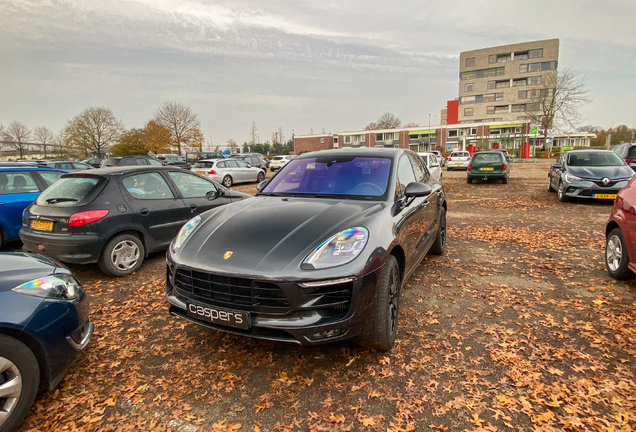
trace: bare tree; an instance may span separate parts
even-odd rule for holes
[[[389,129],[397,128],[401,126],[401,121],[391,113],[385,112],[378,120],[377,122],[372,122],[368,124],[365,128],[365,130]]]
[[[556,122],[573,128],[581,117],[578,111],[580,106],[591,101],[587,94],[587,89],[584,81],[568,68],[557,74],[556,72],[543,75],[540,87],[526,91],[529,100],[525,107],[525,111],[532,121],[540,126],[545,131],[554,127]]]
[[[278,135],[279,141],[280,143],[284,143],[284,134],[283,127],[281,126],[279,126],[278,131]]]
[[[252,146],[255,146],[258,139],[258,135],[256,125],[255,127],[255,122],[253,121],[251,126],[250,131],[251,142]]]
[[[237,144],[235,140],[233,139],[229,139],[227,142],[228,147],[230,148],[231,154],[234,154],[237,147]]]
[[[274,131],[271,136],[272,143],[275,144],[279,142],[278,132]]]
[[[28,141],[31,137],[31,132],[27,126],[18,121],[14,121],[8,126],[6,130],[3,134],[4,139],[14,145],[15,149],[19,152],[21,158],[23,158],[25,150],[28,150]]]
[[[45,126],[38,126],[34,128],[34,135],[36,140],[42,145],[42,149],[44,154],[44,158],[47,158],[47,146],[53,142],[55,136],[52,130],[51,130]]]
[[[181,154],[182,146],[192,149],[202,147],[203,139],[203,135],[197,115],[191,108],[186,105],[171,101],[167,101],[155,112],[155,121],[170,131],[171,135],[171,145],[178,148],[178,153]]]
[[[65,144],[70,147],[83,151],[87,157],[89,152],[96,154],[100,158],[105,155],[109,147],[118,140],[123,130],[123,125],[114,115],[110,109],[102,107],[90,107],[69,121],[62,132]]]

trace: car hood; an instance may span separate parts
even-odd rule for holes
[[[623,178],[630,178],[635,172],[628,166],[614,166],[592,167],[568,166],[568,172],[573,175],[587,179],[601,179],[606,177],[612,180]]]
[[[238,273],[244,276],[253,275],[292,273],[296,272],[304,258],[319,244],[337,232],[351,227],[366,226],[370,216],[387,207],[387,203],[350,200],[307,198],[256,197],[225,206],[202,215],[202,222],[175,255],[176,260],[186,266],[207,271],[227,274]]]
[[[0,261],[2,265],[0,269],[0,292],[9,290],[23,283],[55,273],[58,266],[49,259],[40,255],[23,253],[9,252],[4,253],[0,253]]]

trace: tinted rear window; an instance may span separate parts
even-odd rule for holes
[[[636,158],[636,146],[632,146],[631,148],[630,146],[628,153],[626,157],[629,158]]]
[[[212,162],[198,162],[193,165],[193,168],[212,168],[213,164]]]
[[[474,162],[485,163],[501,163],[502,161],[502,155],[500,154],[492,154],[478,153],[474,155],[473,160]]]
[[[451,157],[469,157],[469,153],[467,152],[453,152],[451,155]]]
[[[103,162],[104,166],[116,166],[119,162],[122,159],[120,158],[109,158],[104,161]]]
[[[105,178],[99,177],[85,177],[66,177],[60,179],[48,188],[37,198],[36,203],[38,205],[71,206],[81,205],[91,201],[101,189],[106,182]]]

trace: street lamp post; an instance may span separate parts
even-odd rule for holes
[[[428,136],[428,147],[427,151],[431,151],[430,144],[430,135],[431,119],[431,115],[433,115],[429,113],[429,119]],[[435,116],[434,114],[433,117]]]

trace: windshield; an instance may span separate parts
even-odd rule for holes
[[[623,160],[614,152],[606,151],[608,152],[584,152],[570,153],[568,156],[568,165],[573,166],[620,166],[625,164]]]
[[[282,171],[271,180],[259,194],[264,195],[279,195],[283,196],[302,195],[347,197],[354,199],[367,199],[380,200],[387,193],[387,186],[392,162],[389,158],[346,156],[331,156],[297,159],[292,160],[284,167]]]
[[[473,162],[476,163],[501,163],[502,161],[502,156],[501,154],[493,153],[478,153],[473,156]]]
[[[48,188],[37,198],[36,203],[38,205],[73,206],[78,205],[78,203],[91,195],[91,192],[97,190],[95,189],[107,180],[100,177],[66,177],[60,179]]]

